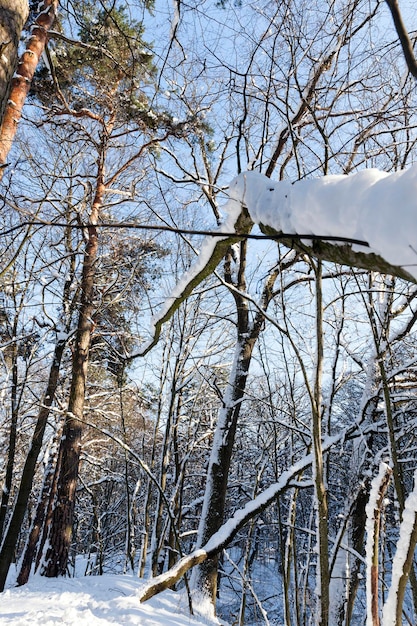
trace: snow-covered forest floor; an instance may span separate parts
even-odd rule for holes
[[[104,626],[108,624],[152,626],[211,626],[220,625],[220,621],[205,615],[203,607],[195,607],[195,612],[201,611],[201,615],[192,617],[189,614],[186,599],[181,593],[167,591],[142,605],[138,599],[138,591],[143,584],[142,580],[130,575],[105,575],[74,578],[47,579],[36,575],[27,585],[20,587],[9,587],[0,595],[0,625],[29,626],[54,626],[59,624],[67,626]]]

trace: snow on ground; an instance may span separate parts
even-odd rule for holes
[[[218,626],[220,622],[203,614],[194,618],[189,615],[185,595],[171,591],[165,592],[141,605],[138,599],[138,591],[143,585],[143,581],[133,576],[125,575],[105,575],[76,578],[49,579],[38,576],[33,577],[26,586],[7,588],[0,596],[0,626],[104,626],[108,625],[129,626]],[[197,605],[194,612],[198,612]]]

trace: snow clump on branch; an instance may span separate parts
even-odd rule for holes
[[[355,250],[376,253],[393,265],[400,266],[417,278],[417,165],[408,169],[389,174],[375,169],[366,169],[350,175],[329,175],[314,179],[307,179],[292,183],[288,181],[273,181],[261,174],[253,171],[242,173],[232,181],[229,187],[229,202],[222,208],[228,213],[237,214],[239,204],[246,207],[254,223],[270,227],[279,233],[311,235],[318,237],[338,237],[364,241],[369,247],[354,246]]]

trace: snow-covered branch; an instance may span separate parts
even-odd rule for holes
[[[413,560],[417,539],[417,472],[414,473],[414,488],[406,500],[401,523],[399,537],[397,542],[396,551],[392,567],[392,578],[387,599],[383,608],[383,617],[382,622],[383,626],[395,626],[402,623],[402,609],[405,592],[411,569],[413,566]]]
[[[252,519],[263,511],[273,503],[279,494],[292,484],[294,477],[311,465],[313,461],[313,455],[309,453],[283,473],[279,480],[246,504],[242,509],[237,510],[231,518],[225,522],[203,547],[182,558],[168,571],[150,580],[142,589],[139,595],[141,603],[175,584],[189,569],[214,556],[227,546],[240,530]],[[356,425],[332,437],[328,437],[323,443],[323,452],[327,451],[338,442],[353,434],[356,429]]]
[[[229,187],[229,199],[222,209],[226,217],[217,232],[225,234],[224,238],[209,236],[205,239],[197,259],[174,288],[155,320],[151,339],[138,353],[131,355],[129,359],[146,354],[158,341],[162,326],[201,282],[213,272],[224,256],[229,246],[248,234],[256,223],[264,234],[278,238],[289,247],[323,260],[396,276],[417,283],[417,236],[415,226],[417,211],[415,200],[417,196],[417,165],[407,169],[390,174],[374,169],[367,169],[351,175],[330,175],[296,182],[282,181],[275,182],[263,175],[253,171],[242,173],[232,181]],[[236,232],[236,236],[230,236],[230,232]]]
[[[390,174],[374,169],[366,169],[351,175],[330,175],[315,179],[306,179],[293,184],[288,181],[273,182],[256,172],[247,172],[234,179],[230,192],[246,206],[253,222],[259,225],[264,234],[294,233],[284,243],[324,260],[394,275],[417,283],[417,237],[415,233],[417,180],[417,166]],[[364,242],[365,245],[329,241],[330,237]],[[308,233],[314,237],[313,241],[308,241]]]

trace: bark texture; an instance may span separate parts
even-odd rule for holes
[[[20,564],[20,570],[17,579],[17,585],[21,586],[28,582],[33,562],[34,564],[38,551],[38,544],[48,510],[51,494],[55,486],[55,469],[57,460],[58,448],[62,429],[59,429],[54,438],[49,455],[48,462],[44,472],[44,480],[40,496],[38,502],[30,533],[28,539]]]
[[[48,32],[54,23],[57,12],[58,0],[44,0],[40,4],[41,11],[35,21],[31,29],[31,35],[26,43],[24,51],[17,64],[16,71],[12,76],[9,94],[1,121],[0,134],[0,167],[5,165],[10,150],[17,131],[17,126],[22,114],[22,110],[31,85],[34,74],[40,58],[45,48],[48,38]],[[10,4],[19,4],[21,0],[10,0]],[[3,166],[0,171],[0,181],[4,170]]]
[[[82,280],[82,300],[79,317],[76,344],[74,352],[71,387],[68,408],[66,415],[58,460],[59,474],[57,496],[51,519],[48,547],[45,557],[45,564],[40,574],[50,577],[62,576],[66,574],[71,541],[76,490],[81,449],[81,440],[83,428],[83,417],[88,366],[88,360],[92,329],[94,279],[98,247],[97,228],[93,225],[89,225],[89,238],[85,253]]]
[[[229,379],[228,387],[223,398],[223,405],[219,413],[209,465],[204,501],[198,535],[197,549],[207,544],[209,540],[220,528],[223,523],[226,503],[228,478],[239,416],[245,392],[253,351],[260,334],[263,330],[265,318],[264,314],[272,297],[272,289],[281,268],[275,268],[268,277],[264,286],[260,308],[256,313],[254,321],[250,322],[250,313],[247,299],[241,294],[246,292],[245,270],[246,262],[246,242],[241,243],[241,258],[237,282],[237,290],[232,290],[236,304],[238,333],[234,364]],[[192,587],[208,595],[215,606],[217,592],[218,552],[204,561],[193,571]],[[225,278],[228,285],[233,286],[229,254],[226,258],[225,269]]]
[[[68,407],[65,418],[56,471],[58,479],[55,493],[51,494],[53,503],[44,528],[44,537],[48,537],[46,552],[40,574],[51,578],[66,575],[73,528],[73,523],[83,427],[83,418],[87,378],[89,352],[94,323],[94,293],[98,252],[98,237],[97,224],[105,192],[104,175],[105,139],[104,138],[99,157],[96,190],[90,216],[90,222],[87,228],[88,238],[84,255],[81,285],[81,302],[73,358],[71,384]]]
[[[209,467],[206,491],[199,532],[199,542],[197,549],[205,545],[208,541],[219,529],[223,522],[227,491],[227,487],[229,471],[238,420],[252,354],[256,339],[249,338],[238,343],[236,358],[238,370],[236,376],[228,382],[232,388],[230,400],[221,410],[215,436]],[[216,599],[217,589],[218,554],[202,562],[195,572],[192,582],[192,586],[207,593],[214,604]]]
[[[0,5],[0,125],[2,121],[10,90],[12,78],[16,67],[18,55],[18,46],[22,30],[29,14],[29,6],[27,0],[1,0]]]

